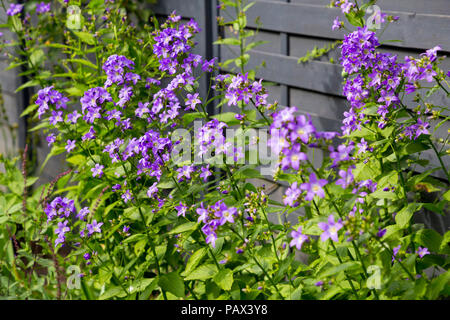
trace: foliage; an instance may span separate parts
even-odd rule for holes
[[[6,169],[0,180],[6,191],[0,197],[0,252],[2,257],[0,290],[2,297],[26,299],[443,299],[449,294],[448,250],[449,232],[443,235],[414,222],[413,217],[426,209],[445,215],[449,200],[446,139],[441,147],[434,136],[438,127],[449,120],[444,115],[447,108],[426,103],[426,99],[440,90],[448,94],[448,76],[439,68],[438,47],[429,50],[418,59],[409,58],[402,64],[396,57],[378,52],[379,45],[376,33],[364,26],[364,15],[369,3],[360,7],[349,1],[336,2],[356,30],[348,34],[341,45],[345,94],[350,104],[340,133],[319,130],[308,115],[299,115],[296,107],[283,108],[267,102],[268,93],[254,71],[247,69],[251,50],[261,43],[249,42],[252,33],[247,30],[246,13],[253,6],[241,0],[222,0],[222,9],[231,8],[236,14],[222,25],[231,25],[238,37],[217,40],[216,44],[239,47],[238,57],[218,67],[216,62],[192,53],[199,28],[194,20],[182,24],[175,12],[160,24],[156,19],[133,26],[121,1],[77,1],[82,14],[69,18],[73,1],[51,1],[52,15],[43,4],[31,1],[24,7],[10,7],[7,27],[17,35],[17,40],[3,45],[16,48],[11,66],[26,65],[29,81],[22,88],[41,86],[25,113],[40,123],[31,130],[43,130],[52,149],[49,157],[65,152],[69,170],[58,175],[51,183],[32,188],[37,179],[28,176],[25,159],[19,169],[17,159],[0,158]],[[253,182],[264,175],[288,185],[282,204],[271,199]],[[272,147],[274,172],[262,171],[268,160],[251,146],[258,144]],[[198,95],[199,80],[207,76],[216,93],[212,98]],[[275,217],[300,213],[295,224],[275,222]],[[424,151],[431,151],[441,166],[435,167],[423,157]],[[403,105],[404,95],[417,94],[415,106]],[[238,69],[234,74],[226,73],[223,68],[233,62]],[[213,104],[222,111],[214,116],[206,112]],[[251,134],[268,127],[269,137]],[[440,180],[431,175],[439,171],[447,177]],[[308,261],[295,259],[300,250]],[[380,16],[385,22],[397,20],[393,17]],[[37,13],[36,21],[27,16]],[[438,277],[429,273],[437,269]]]

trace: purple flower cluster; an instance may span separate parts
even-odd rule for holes
[[[321,132],[317,131],[311,120],[310,116],[301,115],[297,116],[295,115],[298,111],[296,107],[291,107],[272,114],[273,122],[270,128],[271,137],[269,141],[269,144],[273,152],[281,156],[281,169],[286,170],[290,169],[299,170],[300,162],[308,160],[307,155],[301,151],[302,144],[307,145],[314,148],[320,140],[331,140],[338,134],[335,132]]]
[[[343,226],[341,219],[339,219],[336,223],[333,215],[329,215],[327,223],[323,222],[318,223],[318,227],[323,231],[320,237],[321,241],[326,241],[327,239],[331,239],[335,242],[338,242],[338,232]]]
[[[351,155],[354,150],[354,146],[353,142],[350,142],[347,146],[344,142],[344,144],[340,144],[336,149],[332,146],[329,147],[330,154],[330,158],[334,160],[331,166],[333,168],[338,166],[341,162],[353,160],[354,159]]]
[[[267,95],[266,90],[262,85],[262,79],[253,82],[249,81],[248,77],[248,73],[244,74],[246,75],[238,74],[230,79],[231,81],[226,88],[226,92],[225,97],[228,101],[228,106],[236,106],[239,101],[243,101],[245,104],[249,104],[251,98],[254,102],[256,107],[267,104],[267,100],[268,94]]]
[[[433,70],[433,62],[435,62],[437,58],[437,51],[441,50],[441,46],[437,46],[421,54],[421,59],[416,59],[410,56],[405,57],[405,63],[403,66],[404,74],[408,81],[408,85],[411,89],[405,92],[410,93],[416,91],[411,88],[414,88],[414,83],[419,81],[424,80],[428,82],[432,82],[437,74],[435,70]]]
[[[305,200],[309,201],[313,200],[314,196],[318,196],[319,198],[323,198],[325,197],[325,193],[323,187],[329,182],[325,179],[318,179],[315,173],[311,173],[310,175],[309,182],[302,183],[300,186],[300,189],[305,190],[307,193],[305,197]]]
[[[302,228],[300,225],[297,230],[293,230],[291,233],[291,237],[293,238],[290,243],[290,247],[296,246],[297,250],[301,250],[301,248],[304,242],[308,240],[308,236],[302,233]]]
[[[340,17],[336,17],[334,21],[333,20],[332,30],[336,30],[340,29],[344,26],[344,22],[340,21],[339,18]]]
[[[297,182],[292,183],[292,184],[287,190],[285,194],[284,200],[284,204],[292,207],[296,207],[299,205],[298,198],[302,195],[303,191],[306,191],[305,200],[309,201],[313,200],[316,195],[320,198],[325,197],[325,192],[323,188],[328,182],[326,179],[318,179],[315,173],[311,173],[309,178],[309,182],[305,182],[298,186]]]
[[[104,85],[106,89],[113,84],[123,85],[124,81],[131,82],[135,84],[137,80],[141,77],[131,72],[126,72],[134,69],[134,62],[130,60],[124,56],[115,54],[108,57],[102,67],[107,76],[107,79]]]
[[[198,25],[194,20],[190,20],[187,24],[182,25],[178,27],[168,27],[158,32],[154,38],[156,42],[153,46],[153,53],[159,58],[160,64],[159,69],[172,75],[176,73],[179,64],[178,59],[182,54],[188,54],[187,58],[182,62],[187,66],[190,71],[192,69],[191,64],[195,59],[198,63],[202,58],[188,53],[192,47],[189,40],[197,33],[200,31]],[[175,23],[179,21],[179,16],[172,15],[169,20]]]
[[[430,123],[422,121],[419,117],[416,123],[409,126],[405,126],[403,132],[405,136],[412,140],[413,140],[417,139],[420,135],[425,134],[429,134],[428,128],[430,127]]]
[[[38,91],[38,97],[35,102],[38,106],[38,114],[39,120],[43,114],[49,109],[50,105],[54,105],[55,109],[67,109],[67,102],[69,102],[69,99],[56,90],[53,90],[54,86],[50,86],[45,88]],[[58,114],[56,113],[51,114],[55,117]],[[60,121],[62,121],[62,117],[61,119]]]
[[[198,155],[201,156],[214,149],[217,156],[223,153],[227,155],[231,155],[230,150],[232,146],[231,143],[227,142],[222,130],[228,126],[223,122],[221,122],[216,119],[212,119],[199,129],[196,136],[199,150]]]
[[[149,130],[142,136],[138,138],[133,138],[129,140],[121,154],[119,154],[119,149],[125,141],[117,139],[105,147],[104,152],[108,152],[113,162],[120,160],[125,161],[133,157],[138,157],[136,166],[138,175],[145,174],[148,176],[155,177],[159,180],[162,174],[162,169],[165,164],[170,158],[170,153],[173,147],[170,139],[162,137],[157,131]]]
[[[350,167],[346,170],[339,170],[339,174],[340,178],[334,183],[337,185],[341,185],[342,188],[345,189],[353,183],[354,179],[354,177],[352,173],[352,169],[354,169],[354,166]]]
[[[80,210],[76,213],[74,201],[64,197],[57,197],[50,203],[48,203],[44,211],[47,216],[47,222],[49,222],[58,219],[57,227],[55,230],[55,234],[57,235],[57,239],[55,241],[55,247],[59,244],[65,245],[64,244],[66,241],[66,234],[71,230],[68,225],[70,220],[72,221],[71,215],[75,215],[75,218],[79,220],[85,221],[87,216],[90,212],[89,208],[85,207]],[[86,227],[88,232],[87,236],[91,236],[94,232],[101,233],[101,226],[104,224],[101,222],[99,223],[94,219],[91,224],[87,223],[85,229],[80,231],[80,236],[85,238],[86,234]]]
[[[100,87],[95,87],[97,88],[92,88],[86,91],[83,96],[80,100],[82,110],[83,118],[87,123],[93,124],[96,119],[102,118],[102,104],[106,101],[112,102],[112,98],[110,94],[104,88]]]
[[[293,207],[297,207],[299,204],[298,200],[302,193],[302,191],[298,186],[297,182],[296,181],[292,183],[292,184],[286,191],[285,196],[283,200],[284,204]]]
[[[360,28],[346,36],[341,47],[341,63],[344,68],[344,72],[348,74],[344,87],[343,92],[350,104],[350,109],[344,113],[342,132],[345,136],[354,131],[360,130],[363,123],[369,122],[363,112],[367,103],[376,102],[379,117],[377,121],[380,128],[384,128],[389,120],[388,116],[391,109],[395,109],[401,103],[398,94],[400,85],[404,85],[405,93],[409,94],[414,92],[420,87],[419,81],[424,80],[428,82],[432,82],[437,73],[434,69],[434,65],[437,58],[437,51],[441,49],[439,45],[421,54],[421,58],[405,57],[405,63],[399,63],[395,54],[377,52],[377,48],[380,44],[376,35],[366,27]],[[428,134],[427,128],[429,124],[418,119],[418,123],[404,128],[404,135],[411,139],[415,139],[422,134]],[[376,93],[375,101],[369,99],[371,91]],[[407,79],[404,84],[401,79]]]
[[[22,10],[24,6],[25,5],[20,4],[17,4],[11,3],[9,7],[6,12],[8,16],[13,16],[19,14]]]
[[[46,213],[47,217],[47,222],[51,221],[56,218],[60,217],[64,217],[66,218],[70,216],[73,212],[75,212],[74,200],[72,200],[65,198],[60,197],[56,197],[51,203],[49,203],[44,211]]]
[[[210,244],[215,248],[215,242],[217,239],[217,234],[216,232],[218,227],[223,225],[228,222],[233,224],[236,221],[234,220],[238,215],[238,210],[234,207],[227,207],[223,201],[224,200],[220,200],[211,206],[209,206],[205,209],[202,202],[199,207],[196,211],[199,216],[197,221],[203,223],[202,231],[206,236],[206,243]]]
[[[346,14],[350,13],[351,10],[355,7],[354,3],[350,2],[348,1],[350,0],[338,0],[334,2],[334,6],[342,9],[342,13]]]
[[[170,25],[157,32],[154,38],[156,42],[153,46],[153,52],[159,60],[159,70],[173,77],[167,87],[156,92],[153,96],[153,100],[152,107],[145,110],[149,115],[149,119],[154,120],[158,118],[161,123],[166,124],[170,120],[174,120],[178,117],[182,104],[178,97],[178,91],[189,86],[192,88],[195,82],[194,69],[200,66],[204,72],[209,72],[213,69],[216,59],[209,61],[205,60],[199,55],[194,54],[190,52],[193,46],[192,38],[200,31],[197,23],[193,20],[191,20],[185,24],[179,25],[180,17],[173,13],[169,18]],[[197,104],[201,104],[201,100],[198,93],[189,93],[185,102],[185,110],[194,110]],[[150,89],[150,84],[155,83],[159,84],[159,80],[148,78],[147,85]]]
[[[43,14],[50,11],[51,9],[51,5],[50,3],[40,2],[36,7],[36,13],[41,14]]]

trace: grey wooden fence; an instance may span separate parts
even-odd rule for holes
[[[339,131],[344,113],[349,107],[342,93],[342,69],[339,64],[340,52],[339,47],[316,60],[300,64],[296,61],[315,46],[322,47],[344,38],[345,31],[333,31],[331,28],[334,18],[338,16],[345,21],[340,9],[326,7],[330,0],[255,0],[256,4],[248,10],[248,28],[253,29],[260,27],[255,41],[264,40],[269,42],[252,50],[249,68],[253,68],[265,62],[264,67],[258,70],[257,77],[278,84],[269,88],[270,100],[277,101],[283,106],[297,106],[302,112],[311,114],[313,121],[319,129]],[[416,56],[428,49],[438,45],[443,49],[439,55],[447,55],[450,51],[450,0],[381,0],[376,3],[383,11],[400,17],[400,21],[389,26],[379,39],[383,42],[389,40],[400,40],[400,42],[388,42],[381,47],[382,51],[398,54],[401,61],[406,56]],[[213,45],[211,41],[220,36],[228,36],[227,31],[219,28],[216,22],[217,17],[224,14],[217,8],[218,0],[160,0],[158,4],[151,8],[159,15],[164,16],[175,10],[183,17],[196,19],[204,31],[197,40],[199,44],[198,52],[209,57],[211,53],[222,62],[236,56],[227,46]],[[444,233],[450,224],[450,219],[424,214],[421,221]],[[270,191],[275,199],[281,200],[285,187],[265,181],[260,183],[269,184]],[[449,105],[449,99],[442,95],[433,95],[431,101],[438,105]],[[445,139],[450,127],[448,123],[438,129],[437,136]],[[422,155],[431,160],[434,166],[439,164],[431,152]],[[446,58],[441,66],[445,70],[450,70],[450,59]],[[444,172],[436,172],[437,177],[444,178]],[[450,157],[445,157],[446,166],[450,166]]]
[[[259,69],[257,76],[278,85],[269,87],[270,100],[276,100],[283,106],[297,106],[302,112],[311,114],[314,122],[319,129],[332,130],[339,130],[344,111],[348,109],[348,104],[342,94],[341,68],[337,62],[340,56],[339,49],[334,50],[314,61],[298,64],[296,60],[304,55],[315,46],[324,46],[344,37],[344,31],[332,31],[331,26],[335,16],[343,17],[339,9],[326,7],[330,0],[255,0],[256,4],[248,10],[248,20],[249,28],[257,28],[256,18],[263,24],[256,39],[269,41],[251,52],[250,69],[265,62],[265,67]],[[383,34],[381,41],[398,39],[402,42],[389,42],[382,46],[382,50],[398,54],[400,59],[408,55],[417,56],[426,49],[439,45],[444,49],[439,54],[444,55],[450,53],[450,0],[379,0],[377,4],[383,12],[391,13],[400,17],[399,23],[391,25]],[[221,62],[234,56],[227,46],[212,45],[219,35],[226,35],[226,30],[220,30],[215,19],[222,14],[218,8],[218,0],[159,0],[158,4],[150,7],[158,16],[166,16],[175,10],[185,19],[194,18],[203,30],[197,37],[198,45],[195,52],[207,58],[218,57]],[[22,99],[13,93],[16,82],[12,73],[2,72],[0,78],[6,107],[13,118],[17,121]],[[269,187],[275,198],[282,199],[283,187],[272,183]],[[448,99],[443,95],[434,95],[431,101],[439,105],[449,105]],[[449,124],[441,127],[437,133],[439,137],[446,138]],[[207,93],[207,80],[203,79],[200,88],[201,95],[205,97]],[[442,219],[438,219],[440,232],[444,231],[450,222],[444,224]],[[441,66],[445,70],[450,70],[450,59],[446,58]],[[445,157],[446,165],[450,166],[449,157]],[[444,177],[443,172],[437,172],[437,177]],[[434,158],[431,153],[425,157]],[[330,58],[336,62],[331,64]],[[4,143],[0,143],[0,151]]]

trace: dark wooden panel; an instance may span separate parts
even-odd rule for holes
[[[255,31],[255,36],[248,38],[246,44],[258,41],[266,41],[267,43],[262,44],[257,47],[258,52],[259,51],[273,53],[280,53],[281,39],[279,32],[273,32],[260,30],[256,33]],[[239,46],[229,46],[223,45],[223,50],[230,50],[231,52],[235,52],[237,57],[239,54]],[[224,34],[226,38],[236,38],[236,36],[229,28],[225,28]]]
[[[268,81],[271,81],[287,85],[331,94],[340,95],[342,91],[341,81],[341,66],[325,62],[313,61],[307,64],[298,64],[296,58],[279,54],[265,53],[257,51],[251,51],[250,55],[251,57],[248,68],[253,68],[260,65],[265,61],[265,67],[259,69],[258,76]],[[222,58],[226,60],[233,57],[224,50]]]
[[[264,29],[281,32],[335,39],[343,39],[345,31],[334,31],[330,29],[335,16],[340,16],[342,20],[344,18],[339,8],[325,8],[324,6],[316,5],[288,3],[282,3],[270,1],[258,1],[248,12],[248,21],[250,26],[256,27],[255,20],[259,17]],[[427,49],[439,45],[446,51],[450,51],[450,16],[395,12],[400,18],[399,22],[391,25],[386,30],[381,38],[382,41],[395,39],[403,42],[397,42],[393,45],[400,47]]]
[[[391,11],[408,12],[426,14],[446,15],[450,15],[450,4],[449,0],[378,0],[377,4],[382,11]],[[330,4],[331,0],[290,0],[291,3],[306,4],[319,5],[326,6]]]
[[[260,65],[264,62],[266,66],[259,69],[257,76],[265,80],[326,94],[338,96],[342,96],[342,80],[341,73],[342,69],[340,65],[317,61],[313,61],[303,64],[297,64],[297,58],[277,54],[265,53],[257,51],[251,51],[251,57],[248,68],[252,69]],[[444,92],[437,92],[427,99],[428,102],[442,106],[447,106],[449,101]],[[407,106],[413,108],[418,105],[413,102],[414,95],[406,95],[404,101]],[[234,57],[226,51],[222,53],[224,60]],[[449,111],[442,114],[450,115]]]
[[[156,13],[165,15],[169,14],[176,9],[176,13],[184,17],[194,18],[199,17],[199,15],[203,13],[204,0],[186,0],[182,1],[178,0],[160,0],[156,5],[152,6],[152,10]]]

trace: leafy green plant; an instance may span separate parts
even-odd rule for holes
[[[429,121],[439,120],[438,126],[449,120],[442,115],[447,109],[423,101],[440,89],[448,94],[448,76],[438,67],[437,46],[416,59],[408,58],[404,63],[380,51],[376,33],[364,26],[365,6],[347,1],[336,2],[357,29],[347,35],[342,44],[344,92],[350,104],[340,133],[318,130],[309,116],[298,114],[298,107],[280,108],[267,102],[268,93],[255,71],[247,70],[250,52],[260,43],[249,42],[253,33],[246,30],[246,12],[252,5],[240,0],[222,2],[237,13],[229,22],[238,37],[217,40],[216,44],[239,47],[239,55],[221,66],[236,64],[237,73],[226,73],[216,62],[192,53],[199,28],[195,21],[184,22],[173,12],[165,22],[133,28],[121,2],[107,1],[76,2],[82,13],[76,17],[61,19],[68,12],[75,16],[78,11],[59,1],[59,15],[50,16],[41,3],[37,26],[27,21],[26,13],[36,13],[35,1],[24,7],[10,6],[8,26],[20,39],[14,45],[29,47],[15,63],[25,63],[30,69],[28,86],[41,86],[25,113],[40,123],[31,130],[44,130],[52,150],[48,157],[65,152],[69,170],[60,174],[50,183],[31,190],[37,178],[28,177],[25,160],[19,170],[16,159],[1,158],[6,170],[0,181],[6,190],[0,197],[0,251],[7,259],[2,261],[0,293],[7,298],[70,299],[437,299],[449,296],[448,252],[449,231],[444,236],[412,221],[424,208],[444,215],[449,207],[448,179],[438,180],[431,175],[439,170],[448,177],[444,147],[438,145]],[[268,177],[288,185],[282,203],[272,200],[252,179]],[[60,32],[35,46],[27,37],[34,31],[46,37],[49,22],[57,23]],[[410,167],[432,165],[420,156],[426,149],[433,152],[439,165],[419,172]],[[199,80],[209,76],[215,96],[200,97]],[[303,209],[295,224],[276,222],[272,217],[294,214]],[[417,105],[409,108],[401,102],[406,94],[418,93]],[[208,107],[217,101],[216,108],[233,107],[236,112],[207,113]],[[43,62],[52,53],[63,58],[50,67]],[[262,146],[270,146],[273,157],[264,157]],[[434,86],[421,95],[424,80]],[[308,257],[303,262],[295,258],[299,250]]]

